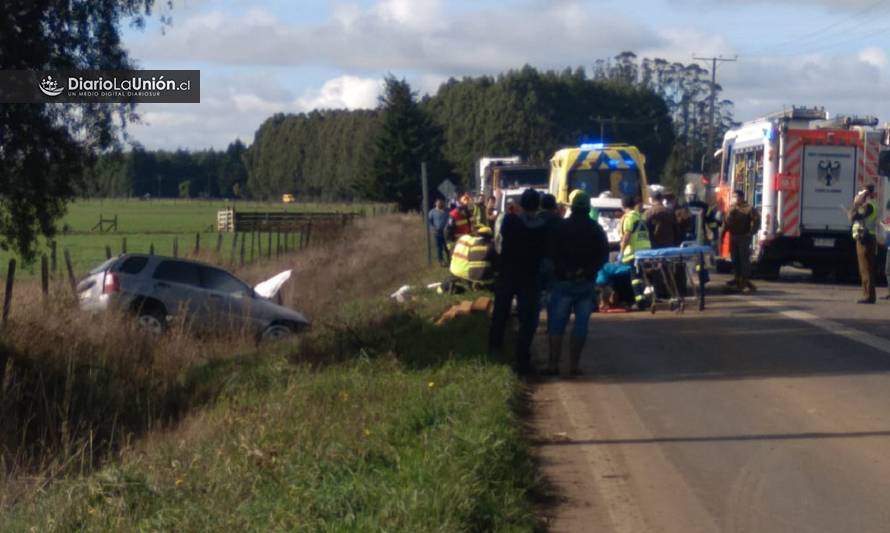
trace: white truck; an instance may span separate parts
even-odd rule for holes
[[[521,163],[521,156],[507,156],[505,157],[483,157],[479,159],[476,171],[476,190],[484,196],[488,196],[492,194],[491,187],[491,183],[492,171],[494,167],[507,164],[517,164]]]
[[[792,264],[812,270],[817,279],[834,272],[839,279],[855,278],[856,268],[855,248],[846,211],[851,207],[855,194],[870,183],[878,191],[880,220],[887,220],[887,177],[888,173],[879,162],[887,159],[886,130],[877,128],[878,120],[872,117],[832,117],[822,108],[794,108],[748,122],[726,132],[721,151],[721,169],[716,189],[719,207],[724,213],[729,209],[733,191],[742,190],[761,216],[761,226],[754,239],[751,252],[757,275],[767,279],[777,279],[781,265]],[[724,234],[719,251],[722,259],[729,260],[728,236]],[[882,228],[877,237],[884,243],[885,234]]]

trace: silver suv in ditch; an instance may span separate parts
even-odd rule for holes
[[[231,274],[217,267],[194,261],[153,255],[124,254],[108,260],[88,273],[77,287],[81,309],[93,312],[115,310],[131,313],[145,329],[157,333],[162,333],[173,320],[181,317],[194,331],[209,332],[226,332],[244,328],[261,340],[278,340],[308,329],[311,323],[300,313],[257,295],[253,288]]]

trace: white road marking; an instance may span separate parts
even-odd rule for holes
[[[890,355],[890,340],[863,331],[804,311],[797,310],[781,309],[786,306],[780,302],[764,300],[746,300],[751,304],[759,307],[768,308],[785,317],[803,322],[831,333],[865,345]]]

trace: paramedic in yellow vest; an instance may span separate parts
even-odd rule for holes
[[[477,229],[476,235],[464,235],[457,240],[452,255],[450,266],[450,272],[455,278],[475,284],[487,284],[493,280],[493,266],[494,252],[491,229],[485,225]]]
[[[620,248],[622,257],[622,262],[627,263],[633,263],[635,259],[635,252],[638,250],[647,250],[651,248],[651,243],[649,237],[648,229],[642,218],[641,207],[641,203],[637,198],[630,196],[625,196],[622,200],[622,206],[625,212],[621,220],[620,228],[621,240]]]
[[[632,196],[626,196],[621,199],[625,213],[621,219],[620,228],[621,242],[620,246],[621,262],[633,266],[636,252],[642,250],[647,250],[651,248],[651,244],[647,226],[643,220],[641,211],[642,203],[640,199]],[[631,283],[637,308],[643,310],[647,304],[643,281],[637,274],[634,268],[631,275]]]
[[[873,185],[869,185],[856,196],[850,215],[851,221],[853,222],[852,233],[856,243],[857,256],[861,281],[863,289],[863,298],[856,303],[863,304],[874,304],[876,300],[875,280],[876,276],[875,268],[877,251],[877,242],[876,237],[878,213],[875,201],[875,191]]]

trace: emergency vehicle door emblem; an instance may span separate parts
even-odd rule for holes
[[[818,164],[818,179],[830,188],[840,173],[841,162],[836,160],[821,160]]]

